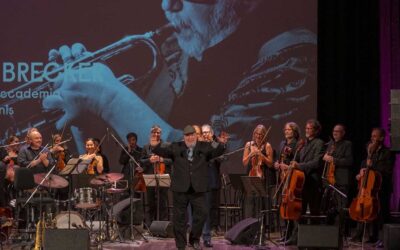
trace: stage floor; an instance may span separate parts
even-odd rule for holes
[[[145,242],[140,236],[136,235],[138,237],[136,241],[131,241],[127,240],[123,242],[116,241],[114,242],[105,242],[101,245],[97,246],[93,244],[90,249],[93,250],[97,249],[112,250],[126,250],[130,249],[155,250],[163,250],[176,249],[175,242],[173,238],[162,238],[152,237],[146,234],[145,235],[149,242]],[[233,245],[221,235],[217,237],[213,237],[212,240],[213,248],[206,248],[202,245],[203,249],[230,250],[245,250],[256,249],[256,246]],[[277,250],[281,249],[293,250],[298,249],[297,246],[290,246],[276,245],[273,241],[278,238],[278,233],[271,235],[272,241],[266,241],[264,249],[268,249]],[[1,249],[13,249],[17,250],[22,249],[31,249],[31,246],[22,244],[13,244],[11,245],[3,245]],[[348,241],[344,243],[343,249],[346,250],[360,249],[362,248],[361,243],[355,243]],[[364,249],[366,250],[379,249],[370,244],[364,244]],[[193,249],[190,247],[186,247],[186,249]]]

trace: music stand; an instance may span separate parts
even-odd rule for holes
[[[263,180],[262,178],[253,176],[241,176],[242,183],[245,191],[249,196],[254,196],[252,197],[257,198],[260,200],[259,204],[261,206],[261,202],[263,198],[267,198],[268,197]],[[260,223],[260,227],[258,231],[259,237],[259,241],[257,246],[260,250],[264,245],[263,239],[264,225],[264,212],[266,211],[261,211],[261,207],[260,208],[260,218],[259,216]]]
[[[169,174],[151,174],[147,175],[143,175],[143,177],[145,181],[146,187],[155,187],[157,195],[157,221],[159,221],[160,200],[160,188],[163,187],[169,188],[171,183],[171,179]]]

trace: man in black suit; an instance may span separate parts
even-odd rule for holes
[[[218,138],[220,143],[214,142],[211,143],[198,141],[193,127],[189,125],[183,129],[184,136],[184,140],[167,145],[160,145],[159,142],[151,140],[150,145],[154,147],[153,152],[158,155],[172,159],[173,163],[173,169],[171,175],[171,190],[173,193],[173,222],[176,245],[178,249],[184,249],[186,245],[186,221],[182,218],[186,218],[187,207],[190,202],[193,210],[193,223],[189,238],[189,243],[196,249],[200,249],[199,240],[202,233],[202,229],[207,216],[207,210],[205,204],[205,192],[208,191],[208,169],[210,160],[222,154],[224,151],[227,138],[225,137]]]
[[[306,138],[305,144],[296,160],[292,163],[294,167],[299,169],[305,173],[305,181],[302,193],[302,215],[306,214],[308,206],[309,207],[311,215],[317,215],[320,213],[321,191],[322,187],[321,182],[321,162],[324,152],[324,143],[318,136],[321,130],[321,125],[317,120],[311,119],[306,122],[305,132]],[[283,244],[287,245],[297,244],[297,224],[295,230],[290,239]]]
[[[351,172],[351,168],[353,163],[352,146],[351,141],[345,140],[344,137],[346,132],[344,124],[338,124],[334,126],[332,133],[333,140],[329,141],[327,145],[327,149],[323,157],[323,159],[325,162],[324,166],[333,163],[335,168],[334,176],[335,178],[335,183],[329,183],[333,185],[345,194],[348,195]],[[335,196],[334,194],[337,209],[341,209],[346,208],[348,204],[347,199],[340,195],[335,192]],[[327,188],[324,195],[329,192]],[[325,180],[326,176],[323,176],[322,179]]]

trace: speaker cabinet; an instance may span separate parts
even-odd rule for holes
[[[72,250],[70,249],[79,250],[88,250],[90,246],[89,233],[88,229],[45,229],[43,237],[44,237],[43,242],[44,249],[49,250]]]
[[[248,245],[252,245],[257,237],[257,232],[259,228],[259,224],[257,219],[253,218],[248,218],[241,221],[236,224],[229,230],[225,234],[225,239],[229,240],[232,244]]]
[[[153,221],[150,226],[150,231],[154,237],[155,236],[169,238],[173,238],[174,236],[172,224],[170,221]]]
[[[400,151],[400,90],[396,89],[392,89],[391,91],[390,108],[391,106],[390,125],[390,132],[391,146],[391,150],[396,151]]]
[[[400,240],[399,242],[400,236],[400,224],[384,224],[383,232],[384,236],[384,249],[387,250],[396,250],[400,249]]]
[[[339,226],[321,225],[311,225],[299,224],[298,229],[298,245],[297,243],[298,248],[316,248],[321,249],[325,248],[330,249],[342,249],[341,238],[339,235]]]

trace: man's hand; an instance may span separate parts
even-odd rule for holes
[[[325,154],[323,158],[323,160],[329,163],[333,162],[333,157],[327,154]]]

